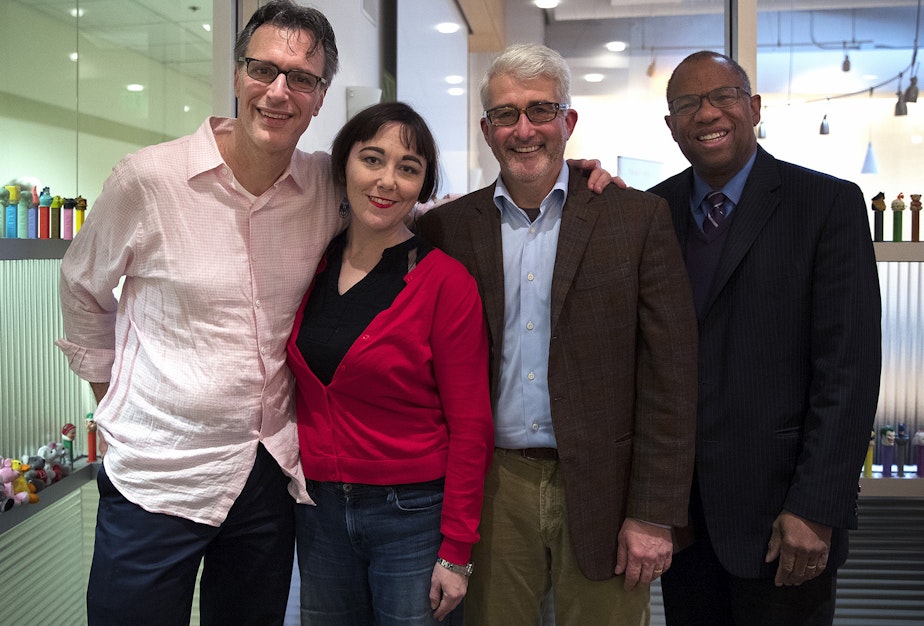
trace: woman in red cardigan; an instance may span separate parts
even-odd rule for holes
[[[296,507],[302,624],[430,624],[443,619],[464,597],[471,568],[470,549],[477,540],[484,479],[494,447],[489,395],[487,342],[481,302],[475,281],[462,265],[411,232],[404,223],[415,203],[430,200],[437,186],[437,149],[425,121],[407,105],[393,102],[375,105],[358,113],[341,129],[332,146],[333,176],[347,189],[340,215],[351,218],[348,229],[333,241],[298,312],[288,347],[289,364],[297,380],[296,400],[301,457],[309,493],[316,504]]]

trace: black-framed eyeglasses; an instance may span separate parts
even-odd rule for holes
[[[510,126],[517,123],[521,114],[525,113],[530,122],[537,124],[550,122],[557,116],[558,112],[570,109],[570,104],[549,102],[540,102],[521,109],[511,106],[502,106],[484,111],[483,116],[492,126]]]
[[[315,91],[319,84],[326,85],[328,80],[302,70],[290,70],[284,71],[274,64],[270,62],[248,57],[244,57],[237,60],[246,64],[246,72],[249,77],[264,84],[271,84],[280,74],[284,75],[288,88],[293,91],[305,93],[310,93]]]
[[[712,106],[718,108],[728,108],[734,106],[738,101],[742,94],[749,97],[750,93],[739,87],[728,86],[717,88],[705,94],[699,95],[691,94],[679,96],[668,103],[670,114],[680,116],[687,116],[695,114],[701,107],[703,99],[707,99]]]

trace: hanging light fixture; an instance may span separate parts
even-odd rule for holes
[[[843,72],[849,72],[851,68],[851,64],[849,56],[847,50],[846,41],[843,45],[844,49],[844,59],[841,68]]]
[[[871,122],[868,121],[868,144],[864,160],[861,169],[861,174],[875,174],[879,173],[878,164],[873,148],[871,140],[872,134]],[[871,99],[873,96],[873,88],[870,88],[869,93]]]
[[[919,90],[917,86],[917,76],[910,76],[910,83],[907,89],[905,90],[903,98],[906,103],[915,103],[917,100],[919,94]]]
[[[654,76],[656,69],[656,65],[655,50],[656,49],[652,48],[651,60],[649,65],[646,70],[646,75],[650,78]]]
[[[766,131],[765,124],[763,120],[761,120],[758,125],[757,130],[757,135],[758,139],[762,139],[766,138]]]
[[[827,115],[825,114],[821,122],[819,130],[819,134],[824,135],[828,135],[830,131],[829,130],[829,125],[827,119]]]
[[[896,116],[905,116],[908,114],[907,107],[904,97],[904,92],[902,91],[901,84],[902,75],[900,72],[899,77],[899,81],[898,90],[896,93],[897,97],[897,101],[895,105],[894,114]]]

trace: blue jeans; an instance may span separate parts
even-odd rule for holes
[[[443,480],[408,485],[382,486],[308,481],[307,488],[316,505],[296,505],[297,552],[301,579],[301,625],[362,626],[371,624],[436,625],[428,597],[432,573],[442,539],[440,525],[443,496]]]

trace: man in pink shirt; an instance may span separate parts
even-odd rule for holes
[[[58,341],[74,372],[91,383],[99,405],[94,418],[107,450],[98,478],[100,498],[95,549],[87,595],[89,624],[188,624],[197,573],[203,560],[200,613],[202,624],[281,624],[285,613],[294,548],[293,504],[309,502],[300,465],[289,372],[285,366],[285,346],[299,302],[330,239],[346,225],[336,210],[343,194],[332,182],[328,154],[300,152],[295,145],[323,104],[326,90],[339,65],[333,29],[321,12],[279,0],[260,7],[236,40],[234,86],[240,109],[236,119],[210,118],[192,135],[137,151],[117,165],[61,265],[61,296],[66,338]],[[124,277],[120,299],[112,292]]]

